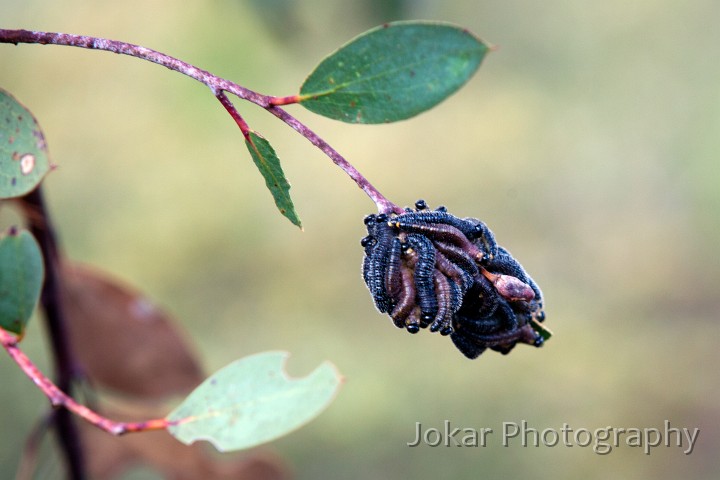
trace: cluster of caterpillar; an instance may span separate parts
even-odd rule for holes
[[[363,277],[379,312],[388,313],[396,327],[415,333],[424,328],[450,337],[458,349],[472,360],[488,348],[507,354],[518,342],[540,347],[550,332],[539,324],[544,320],[542,293],[536,284],[507,250],[497,244],[491,230],[482,221],[472,218],[460,218],[448,213],[443,206],[431,211],[423,200],[418,200],[415,210],[407,208],[403,214],[371,214],[364,218],[369,234],[360,241],[364,249]]]

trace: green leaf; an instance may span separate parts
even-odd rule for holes
[[[167,416],[167,420],[178,423],[167,428],[171,434],[186,445],[198,440],[208,440],[220,451],[227,451],[248,448],[280,437],[308,422],[326,408],[334,397],[342,380],[333,365],[328,362],[322,364],[306,377],[294,379],[288,377],[283,368],[289,354],[285,352],[264,352],[238,360],[223,368],[207,379],[185,399],[179,407]]]
[[[553,333],[546,327],[544,325],[533,319],[531,322],[531,326],[543,339],[545,341],[549,340],[552,337]]]
[[[435,106],[460,88],[477,70],[489,47],[466,30],[453,25],[412,21],[391,23],[371,30],[359,36],[323,60],[309,76],[301,87],[300,103],[320,115],[350,123],[377,124],[407,119]]]
[[[41,181],[50,168],[46,142],[43,134],[36,120],[29,111],[5,90],[0,89],[0,198],[9,198],[21,196],[35,188]]]
[[[21,336],[39,298],[43,282],[44,272],[42,255],[35,239],[28,231],[12,228],[0,238],[0,327]]]
[[[301,222],[296,212],[291,198],[289,193],[290,185],[285,176],[281,166],[280,161],[270,143],[264,138],[254,131],[250,131],[246,137],[246,145],[257,167],[265,179],[266,185],[270,191],[281,214],[288,218],[292,223],[301,228]]]

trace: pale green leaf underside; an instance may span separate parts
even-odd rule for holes
[[[288,356],[287,352],[264,352],[235,361],[214,374],[189,395],[182,404],[166,418],[171,421],[180,423],[168,428],[169,432],[183,443],[190,444],[198,440],[208,440],[221,452],[249,448],[284,435],[308,422],[326,408],[334,397],[341,383],[341,378],[333,365],[328,362],[322,364],[306,377],[289,379],[283,368]]]

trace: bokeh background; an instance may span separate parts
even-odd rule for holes
[[[157,66],[127,57],[57,46],[0,45],[0,85],[26,104],[41,122],[58,169],[44,183],[65,252],[74,259],[93,263],[130,281],[176,315],[210,372],[243,355],[276,348],[292,352],[289,372],[302,375],[326,358],[334,361],[347,380],[333,406],[312,424],[266,447],[283,457],[297,479],[498,478],[718,478],[720,439],[718,325],[720,170],[719,3],[713,0],[562,1],[338,1],[163,0],[111,2],[0,0],[1,27],[82,33],[124,40],[163,51],[266,94],[292,95],[319,60],[353,36],[385,20],[417,18],[457,22],[499,47],[465,88],[437,108],[411,120],[384,126],[352,126],[319,118],[297,106],[288,108],[339,150],[387,196],[403,206],[423,197],[432,207],[444,203],[455,215],[482,217],[543,288],[552,340],[541,350],[520,346],[507,357],[491,352],[472,362],[462,357],[448,339],[426,333],[408,336],[375,311],[360,278],[362,218],[375,207],[326,157],[276,119],[250,104],[237,104],[252,127],[272,141],[283,162],[304,227],[303,233],[279,215],[248,155],[237,127],[204,86]],[[662,427],[664,419],[676,426],[701,429],[694,453],[685,456],[680,448],[655,448],[648,457],[638,448],[621,447],[602,457],[589,448],[500,446],[501,423],[523,421],[536,428]],[[24,439],[47,402],[7,359],[0,359],[0,478],[13,478]],[[486,448],[407,448],[417,422],[439,427],[445,419],[460,427],[494,428]],[[44,369],[49,370],[41,322],[34,321],[23,344]],[[17,219],[6,207],[0,213],[3,226]],[[154,478],[145,470],[131,478]]]

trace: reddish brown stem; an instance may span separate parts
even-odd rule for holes
[[[380,213],[402,213],[402,209],[387,199],[345,159],[312,131],[293,117],[277,106],[300,102],[300,96],[275,97],[263,95],[205,71],[178,59],[154,50],[124,42],[89,36],[47,32],[22,30],[0,29],[0,43],[53,44],[108,51],[149,61],[186,75],[208,86],[227,110],[227,106],[218,94],[226,91],[268,110],[310,141],[332,159],[334,163],[352,178],[375,203]],[[237,123],[237,117],[233,116]]]
[[[250,129],[248,125],[236,109],[232,103],[224,93],[223,91],[216,91],[215,95],[226,110],[231,116],[233,118],[240,129],[243,135],[247,139],[249,139],[249,135]]]
[[[303,98],[299,95],[291,95],[293,96],[277,97],[270,97],[270,104],[274,106],[279,106],[299,103]]]
[[[77,403],[74,399],[67,395],[54,384],[50,379],[46,377],[17,345],[17,337],[0,327],[0,342],[11,358],[45,395],[53,407],[62,407],[86,420],[93,425],[113,435],[120,435],[133,432],[164,429],[176,423],[163,418],[139,422],[117,422],[106,418],[85,406]]]

